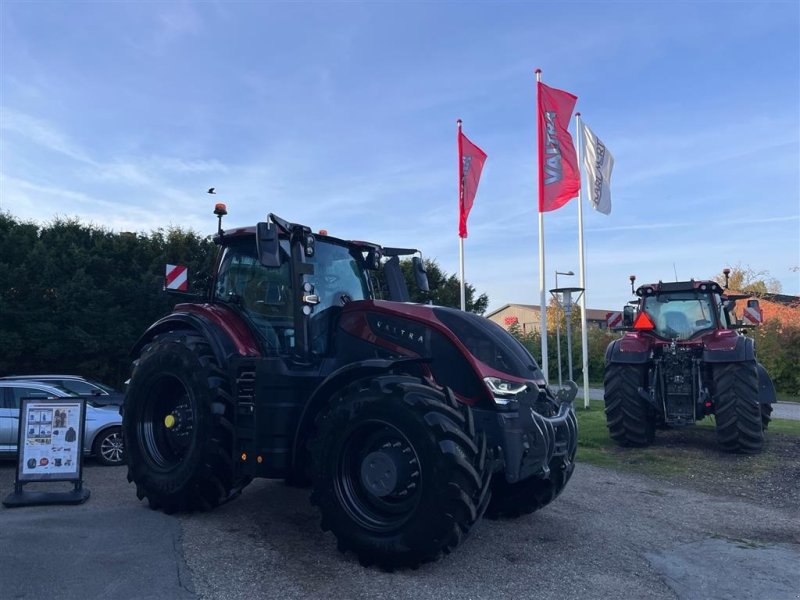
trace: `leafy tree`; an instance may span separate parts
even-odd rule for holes
[[[728,283],[729,289],[743,293],[750,293],[756,295],[762,295],[768,293],[779,293],[783,290],[780,283],[777,279],[770,277],[768,270],[756,270],[748,266],[737,265],[731,268]],[[714,277],[715,281],[724,287],[725,283],[725,277],[722,272]]]
[[[215,250],[212,242],[193,233],[175,229],[144,234],[119,234],[72,219],[57,219],[43,226],[21,222],[9,214],[0,212],[0,313],[0,374],[71,372],[117,384],[126,379],[129,363],[128,351],[147,326],[170,310],[175,301],[161,293],[166,262],[186,264],[194,276],[209,266]]]
[[[456,274],[449,275],[441,269],[434,259],[425,259],[424,264],[427,274],[430,291],[424,292],[418,288],[414,279],[411,259],[401,260],[401,266],[413,302],[426,303],[431,302],[436,305],[456,308],[460,308],[460,281]],[[480,315],[484,314],[489,303],[489,299],[486,293],[478,295],[474,287],[467,282],[465,288],[466,310]]]

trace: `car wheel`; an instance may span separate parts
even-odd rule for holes
[[[121,427],[112,427],[101,432],[97,437],[94,443],[93,453],[100,464],[107,466],[116,466],[124,464],[125,460]]]

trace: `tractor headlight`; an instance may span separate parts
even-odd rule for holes
[[[502,406],[506,406],[515,401],[518,394],[528,391],[528,384],[503,379],[496,377],[485,377],[484,381],[492,394],[496,404]]]

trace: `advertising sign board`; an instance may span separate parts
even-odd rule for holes
[[[90,493],[82,488],[82,454],[85,418],[85,400],[76,398],[22,398],[20,410],[18,445],[18,458],[15,491],[2,502],[7,506],[20,506],[36,504],[77,503],[85,501]],[[31,482],[51,482],[68,481],[74,482],[74,490],[66,492],[27,492],[22,489],[24,485]]]

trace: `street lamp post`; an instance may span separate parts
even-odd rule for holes
[[[557,315],[556,321],[557,325],[557,350],[558,372],[558,377],[559,387],[563,386],[562,379],[562,365],[560,339],[560,315]],[[558,289],[558,275],[574,276],[574,272],[570,270],[566,272],[560,272],[556,270],[555,273],[555,288]],[[569,322],[567,322],[567,326],[569,327]],[[571,362],[571,356],[570,358],[570,364]],[[571,373],[571,366],[570,371]]]

